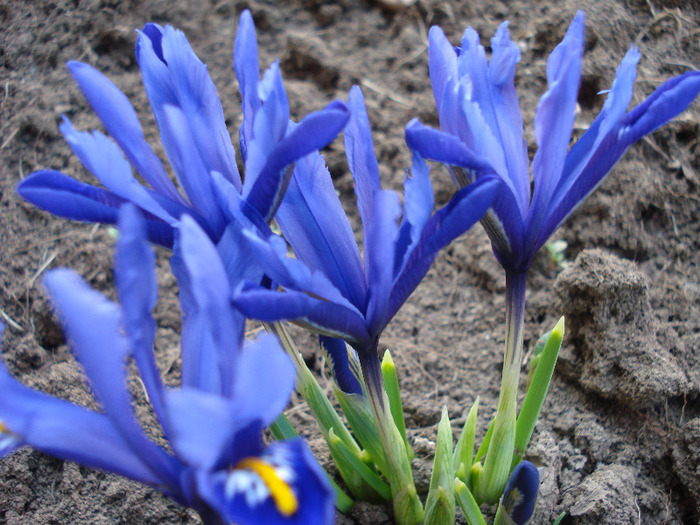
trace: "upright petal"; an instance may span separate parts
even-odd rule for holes
[[[107,78],[89,65],[72,61],[67,64],[71,72],[89,103],[104,125],[106,130],[116,141],[131,163],[154,190],[179,203],[184,204],[184,200],[168,177],[162,164],[146,141],[136,113],[125,95]]]
[[[457,54],[454,47],[448,40],[439,26],[432,26],[429,32],[429,71],[432,88],[437,109],[442,107],[442,94],[445,90],[445,86],[451,76],[456,74],[457,68]],[[444,115],[440,115],[441,121]]]
[[[344,297],[359,308],[364,306],[366,298],[366,285],[360,255],[350,224],[334,189],[331,177],[320,154],[314,153],[298,161],[283,201],[277,213],[276,217],[285,238],[292,247],[297,258],[313,271],[323,272]]]
[[[253,20],[250,11],[246,10],[241,13],[235,42],[233,63],[237,78],[242,99],[243,121],[240,131],[240,142],[243,161],[247,163],[247,146],[253,139],[253,124],[255,116],[261,105],[261,101],[258,94],[258,85],[260,75],[257,42]]]
[[[572,22],[564,38],[551,54],[547,62],[547,71],[548,89],[541,99],[535,117],[535,134],[539,148],[533,160],[534,192],[528,222],[534,229],[538,228],[550,208],[554,191],[561,177],[573,126],[581,73],[581,63],[584,45],[584,29],[585,17],[580,11]],[[535,239],[527,239],[528,247],[535,245]]]
[[[162,39],[162,52],[178,96],[179,105],[185,116],[193,138],[208,174],[215,171],[221,174],[240,191],[241,181],[236,164],[235,154],[225,122],[223,111],[215,86],[208,73],[207,68],[196,56],[183,33],[168,26]]]
[[[370,125],[366,110],[364,99],[361,89],[357,86],[352,86],[349,95],[349,101],[351,116],[345,128],[345,147],[348,164],[354,180],[357,205],[363,227],[363,239],[367,239],[368,226],[372,223],[373,201],[375,193],[381,189],[378,163],[374,151]]]
[[[181,303],[183,314],[182,346],[183,364],[183,385],[228,397],[232,396],[234,372],[243,337],[244,318],[232,307],[230,300],[231,288],[223,265],[215,247],[206,235],[193,220],[186,216],[182,220],[173,263],[180,287]]]

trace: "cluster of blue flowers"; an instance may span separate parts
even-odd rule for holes
[[[440,121],[440,131],[412,121],[405,130],[413,161],[405,179],[403,205],[395,192],[382,189],[362,91],[353,87],[347,103],[337,101],[293,124],[277,62],[261,76],[252,17],[247,11],[240,18],[233,60],[242,98],[243,121],[239,138],[242,178],[213,82],[180,31],[148,23],[138,35],[136,56],[177,188],[146,140],[133,107],[114,84],[88,64],[70,62],[69,69],[109,135],[77,131],[66,117],[60,129],[76,155],[103,186],[88,185],[54,170],[37,171],[19,184],[20,196],[46,210],[69,219],[118,225],[119,237],[114,266],[119,305],[92,290],[70,270],[53,270],[44,281],[75,355],[84,368],[102,412],[92,411],[32,390],[18,383],[0,363],[0,456],[26,445],[53,455],[117,473],[150,485],[199,512],[205,523],[272,523],[327,524],[333,522],[333,489],[301,438],[265,445],[261,434],[285,408],[294,385],[295,368],[275,337],[268,334],[246,344],[243,339],[245,317],[265,322],[292,321],[319,334],[341,391],[370,399],[376,417],[387,411],[377,346],[382,332],[425,275],[440,250],[480,220],[507,275],[507,339],[501,402],[492,440],[503,450],[487,454],[483,471],[490,481],[474,488],[482,502],[502,496],[514,523],[526,523],[532,515],[539,476],[528,462],[510,469],[514,443],[508,428],[515,423],[515,389],[522,359],[522,334],[526,273],[537,251],[634,142],[683,111],[700,91],[700,73],[694,71],[670,80],[628,113],[639,51],[633,46],[621,62],[601,114],[575,144],[570,147],[584,46],[584,16],[580,12],[547,62],[548,89],[536,110],[535,133],[539,148],[533,160],[534,193],[514,77],[520,51],[503,23],[491,43],[490,62],[476,32],[467,28],[460,47],[453,47],[438,27],[430,31],[430,76]],[[181,339],[182,373],[180,388],[164,387],[153,355],[155,324],[151,315],[157,296],[150,241],[173,250],[171,266],[178,282],[183,319]],[[353,178],[364,238],[361,253],[319,151],[342,132]],[[135,362],[168,449],[147,438],[135,418],[128,386],[128,361]],[[447,165],[459,188],[447,204],[435,212],[427,158]],[[276,219],[281,236],[269,225]]]

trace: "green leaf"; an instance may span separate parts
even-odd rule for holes
[[[287,418],[285,414],[281,413],[277,418],[270,426],[270,430],[275,440],[289,440],[299,436],[298,434]]]
[[[469,412],[456,446],[453,457],[453,471],[463,482],[468,483],[468,477],[472,467],[474,451],[476,427],[478,412],[479,398],[477,397]]]
[[[562,317],[551,332],[539,357],[539,361],[537,365],[517,419],[515,444],[516,450],[523,454],[526,450],[540,412],[550,384],[564,335],[565,325],[564,317]],[[516,453],[513,460],[512,466],[516,466],[520,459]]]
[[[452,452],[452,433],[447,408],[444,407],[438,429],[438,434],[436,450],[429,490],[425,510],[425,525],[453,525],[455,518],[454,477],[452,465],[453,461]]]
[[[454,479],[454,490],[457,501],[460,505],[469,525],[486,525],[486,522],[476,501],[466,484],[457,478]]]
[[[413,459],[415,455],[407,440],[404,416],[397,373],[395,364],[388,349],[384,353],[381,367],[384,385],[389,401],[390,410],[395,423],[404,441],[409,460]]]

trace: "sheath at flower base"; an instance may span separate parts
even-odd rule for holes
[[[440,28],[432,27],[429,38],[430,76],[442,131],[431,129],[414,120],[406,128],[406,140],[410,147],[425,157],[448,165],[458,186],[463,187],[486,176],[497,176],[503,181],[493,207],[481,221],[491,240],[495,255],[506,271],[507,295],[507,337],[499,413],[507,414],[496,422],[495,437],[499,426],[509,427],[514,424],[516,391],[522,356],[522,332],[525,296],[525,276],[535,254],[583,199],[593,191],[630,145],[684,111],[700,91],[700,72],[695,71],[670,79],[631,111],[626,111],[632,97],[639,52],[633,45],[620,64],[602,111],[580,139],[569,149],[581,75],[581,64],[584,47],[584,13],[578,12],[561,43],[554,49],[547,62],[548,89],[538,104],[534,125],[538,149],[532,164],[535,191],[530,195],[530,170],[518,99],[514,84],[515,67],[520,57],[519,48],[510,39],[506,21],[501,25],[491,42],[492,54],[489,62],[475,30],[467,28],[459,49],[451,45]],[[508,477],[510,459],[501,458],[500,466],[494,465],[489,453],[484,469],[500,470],[499,479],[484,498],[495,502]],[[498,445],[503,450],[512,450],[513,433]]]
[[[326,477],[301,439],[264,445],[261,432],[285,408],[294,385],[294,368],[274,337],[267,335],[243,346],[244,319],[232,306],[224,268],[211,241],[195,222],[187,216],[180,223],[175,252],[183,319],[182,340],[182,387],[164,387],[153,355],[155,324],[150,314],[157,296],[153,253],[146,243],[144,223],[136,209],[128,204],[120,213],[115,275],[120,305],[93,290],[71,270],[51,270],[44,281],[78,361],[83,366],[102,412],[93,411],[26,387],[15,380],[0,363],[0,454],[6,455],[23,444],[59,458],[117,473],[154,487],[181,504],[198,510],[205,524],[333,524],[333,492]],[[140,428],[133,412],[127,370],[128,358],[133,358],[171,452],[154,444]]]
[[[242,196],[248,212],[270,221],[274,215],[288,182],[293,164],[300,158],[328,144],[342,129],[349,117],[345,103],[335,101],[322,110],[307,116],[296,126],[290,127],[288,102],[277,62],[273,63],[260,82],[256,36],[251,15],[246,11],[241,14],[235,45],[234,64],[243,98],[243,123],[240,133],[240,143],[245,172],[245,183],[241,181],[220,101],[206,67],[195,55],[183,33],[170,27],[147,24],[137,37],[136,54],[143,80],[160,133],[162,144],[180,189],[172,183],[163,165],[146,141],[136,113],[126,97],[111,81],[88,64],[68,62],[71,73],[112,139],[97,131],[90,133],[77,131],[65,116],[60,130],[84,166],[97,178],[104,188],[80,182],[58,171],[46,170],[35,172],[19,184],[18,191],[23,198],[54,214],[77,220],[115,224],[119,207],[125,202],[132,202],[142,210],[146,218],[149,241],[172,248],[175,226],[183,214],[193,217],[215,243],[226,237],[228,221],[222,194],[235,192]],[[149,187],[143,185],[132,175],[132,165]]]

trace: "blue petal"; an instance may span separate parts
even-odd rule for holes
[[[115,259],[115,278],[119,300],[121,305],[121,321],[130,344],[131,353],[137,365],[151,404],[167,435],[168,431],[163,398],[163,386],[153,353],[156,329],[151,313],[157,301],[157,288],[154,253],[146,243],[144,221],[136,209],[128,203],[120,209],[119,234]]]
[[[215,171],[221,174],[240,191],[241,183],[235,159],[235,154],[225,122],[222,106],[213,83],[207,71],[207,67],[196,56],[183,33],[167,26],[162,41],[162,53],[171,75],[174,87],[178,96],[179,106],[183,112],[191,132],[192,138],[208,173]]]
[[[59,172],[46,170],[35,172],[18,184],[17,191],[27,201],[47,211],[60,216],[75,220],[108,224],[115,224],[117,220],[119,207],[127,201],[106,190],[77,181]],[[149,213],[144,212],[146,217],[146,225],[149,241],[170,248],[173,243],[173,227]],[[157,194],[151,194],[154,198],[158,199]],[[172,214],[171,210],[167,211]]]
[[[253,126],[254,118],[261,105],[261,101],[258,95],[258,86],[260,74],[258,59],[258,51],[254,25],[250,11],[246,10],[241,13],[234,48],[234,66],[242,98],[243,122],[240,131],[240,140],[242,155],[245,164],[248,158],[247,149],[247,144],[253,140]]]
[[[251,421],[258,421],[264,427],[272,423],[288,404],[295,382],[295,369],[289,357],[284,352],[275,336],[268,334],[263,334],[255,340],[246,344],[237,364],[233,398],[236,409],[236,420],[243,425]]]
[[[388,322],[387,307],[391,295],[394,272],[393,271],[398,230],[397,222],[401,212],[398,196],[395,192],[388,190],[378,191],[374,198],[373,219],[369,226],[365,243],[365,263],[368,267],[369,287],[369,294],[366,315],[369,331],[373,338],[378,336]]]
[[[245,289],[234,295],[233,301],[235,305],[246,317],[267,322],[290,320],[321,334],[344,339],[354,346],[365,347],[371,343],[365,319],[355,309],[314,297],[303,292],[295,291],[278,292],[256,287]]]
[[[346,393],[353,394],[362,395],[363,391],[360,382],[351,369],[348,352],[355,350],[350,350],[344,340],[322,335],[319,338],[320,345],[329,364],[332,372],[333,378],[340,390]]]
[[[539,233],[537,248],[541,247],[554,230],[565,220],[581,201],[592,192],[632,143],[661,126],[685,110],[700,92],[700,72],[690,72],[669,80],[654,91],[652,95],[621,118],[617,125],[612,128],[598,145],[585,166],[577,167],[581,171],[568,177],[566,186],[557,191],[551,210]]]
[[[295,254],[310,270],[322,272],[345,297],[360,308],[365,306],[366,287],[360,254],[350,225],[333,186],[331,177],[320,154],[315,153],[307,156],[298,161],[284,199],[277,213],[276,217],[285,238],[293,248]]]
[[[72,271],[61,269],[50,271],[43,281],[55,304],[73,351],[86,372],[96,397],[126,442],[144,461],[163,482],[174,485],[177,473],[173,459],[147,438],[138,425],[133,415],[130,396],[127,386],[127,358],[129,351],[127,342],[121,333],[120,315],[119,308],[99,293],[93,290]]]
[[[148,192],[132,175],[131,167],[115,143],[102,134],[96,131],[92,133],[79,132],[74,128],[69,119],[64,117],[60,128],[67,142],[85,167],[110,191],[116,195],[134,203],[146,211],[166,222],[172,226],[177,222]]]
[[[366,110],[364,99],[361,89],[357,86],[352,86],[349,95],[349,104],[351,115],[345,129],[345,148],[349,167],[354,179],[356,200],[363,227],[363,238],[367,240],[367,230],[372,221],[374,194],[381,189],[378,163],[374,151],[370,125]]]
[[[184,200],[168,177],[162,164],[146,141],[136,113],[125,95],[108,79],[92,67],[86,64],[71,61],[67,65],[86,98],[104,125],[108,133],[113,137],[125,154],[130,162],[154,190],[183,205]]]
[[[420,239],[411,252],[407,254],[407,259],[402,268],[401,272],[395,280],[387,310],[386,324],[392,318],[425,276],[436,256],[439,251],[481,219],[484,214],[494,201],[496,190],[503,185],[496,178],[483,178],[478,181],[458,191],[446,206],[437,211],[426,224],[421,233]]]
[[[16,436],[26,444],[53,456],[113,472],[153,486],[162,486],[164,480],[148,466],[140,455],[132,450],[107,416],[27,388],[11,377],[4,364],[0,363],[0,397],[4,400],[0,407],[0,421]],[[176,485],[166,485],[167,489],[172,491]]]
[[[230,300],[231,291],[225,269],[216,249],[207,236],[190,217],[183,216],[172,263],[180,287],[181,307],[183,314],[182,342],[183,372],[182,384],[228,397],[232,394],[234,386],[232,381],[243,335],[244,318],[232,307]]]
[[[449,77],[455,74],[457,70],[457,54],[454,47],[449,42],[441,28],[437,26],[432,26],[429,32],[429,71],[432,88],[437,109],[442,107],[442,95]]]
[[[292,173],[289,167],[292,163],[330,143],[344,127],[350,115],[345,104],[339,101],[334,101],[322,110],[308,115],[283,138],[265,160],[265,163],[247,195],[244,191],[244,196],[249,203],[259,211],[260,215],[268,222],[272,219],[280,204]],[[246,171],[246,183],[248,180],[248,171]],[[251,150],[250,160],[254,154]]]
[[[535,118],[535,135],[539,148],[534,158],[532,167],[535,185],[528,223],[537,229],[549,211],[554,191],[562,175],[574,121],[581,71],[581,63],[584,45],[584,31],[585,17],[580,11],[572,22],[564,38],[551,54],[547,62],[547,77],[549,88],[540,101]]]
[[[530,461],[523,461],[514,468],[506,485],[502,499],[502,504],[504,509],[515,525],[526,525],[532,517],[539,489],[540,482],[538,469]]]
[[[212,473],[198,472],[197,478],[200,496],[230,522],[243,524],[330,525],[334,522],[333,492],[326,475],[319,466],[302,439],[293,440],[272,444],[258,458],[250,458],[273,468],[276,476],[290,489],[292,497],[296,505],[294,512],[280,512],[285,508],[276,502],[268,485],[256,472],[245,467],[245,463],[241,463],[238,468],[234,465],[232,470],[224,470]],[[274,489],[279,498],[287,502],[289,496]]]

